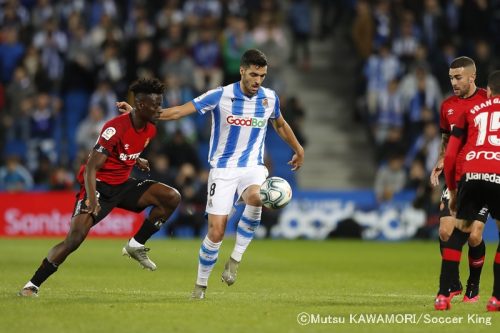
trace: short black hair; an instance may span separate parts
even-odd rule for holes
[[[496,70],[489,74],[487,86],[490,88],[492,94],[495,95],[500,95],[500,70]]]
[[[130,87],[130,89],[136,97],[138,94],[163,94],[165,89],[165,85],[161,81],[156,78],[142,78],[135,81]]]
[[[263,67],[268,65],[266,56],[263,52],[257,49],[248,49],[242,56],[240,62],[240,66],[243,67],[249,67],[252,65],[258,66],[259,67]]]
[[[457,68],[475,66],[475,64],[474,60],[468,57],[464,56],[461,56],[456,58],[451,62],[450,67],[450,69],[455,69]]]

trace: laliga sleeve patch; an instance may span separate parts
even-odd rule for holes
[[[107,140],[111,140],[109,139],[116,134],[116,129],[113,127],[107,127],[102,134],[102,137]]]

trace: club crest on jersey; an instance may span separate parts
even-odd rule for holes
[[[265,97],[262,101],[262,105],[267,108],[268,106],[268,99],[266,98]]]
[[[124,150],[128,150],[129,148],[129,144],[125,144],[124,146]]]
[[[447,112],[449,116],[452,115],[453,115],[454,111],[453,109],[449,109]]]
[[[109,139],[116,134],[116,129],[113,127],[109,127],[105,129],[101,136],[105,139],[107,140],[111,140]]]

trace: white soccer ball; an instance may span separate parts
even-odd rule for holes
[[[278,177],[270,177],[261,185],[260,192],[260,196],[263,206],[273,209],[277,209],[282,208],[288,204],[292,197],[292,190],[289,184],[285,179]]]

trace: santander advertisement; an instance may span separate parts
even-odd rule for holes
[[[0,193],[0,236],[15,237],[40,237],[65,236],[69,229],[71,217],[75,202],[75,193],[71,192],[52,192],[38,193],[28,192],[26,193]],[[142,224],[144,218],[144,214],[138,214],[115,208],[107,217],[92,228],[88,237],[130,237]]]

